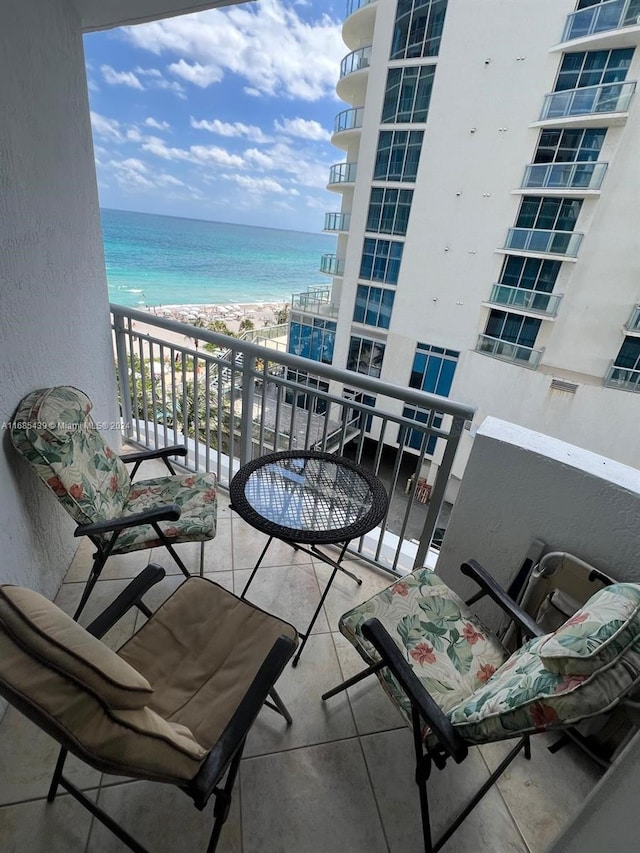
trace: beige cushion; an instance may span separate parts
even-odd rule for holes
[[[14,639],[29,654],[93,691],[102,702],[112,709],[131,710],[145,708],[152,694],[152,689],[147,679],[100,641],[75,622],[54,604],[34,590],[5,585],[0,587],[0,621]]]

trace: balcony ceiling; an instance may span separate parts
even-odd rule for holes
[[[82,31],[87,32],[102,30],[120,26],[137,24],[239,3],[248,0],[73,0],[81,16]]]

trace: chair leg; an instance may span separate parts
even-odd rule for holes
[[[204,553],[205,543],[203,540],[200,544],[200,569],[199,571],[200,577],[204,577]]]
[[[383,668],[385,664],[381,661],[371,665],[356,675],[346,680],[334,688],[324,693],[321,697],[323,701],[333,697],[339,693],[356,684],[365,678]]]
[[[216,798],[214,806],[214,823],[211,835],[207,849],[207,853],[215,853],[222,829],[222,828],[228,817],[232,796],[232,792],[240,764],[244,747],[244,741],[241,746],[234,756],[230,764],[225,783],[223,789],[215,788],[215,794]]]
[[[47,796],[47,801],[52,802],[54,801],[60,782],[67,754],[67,750],[65,748],[61,748],[58,757],[49,790]]]
[[[286,706],[275,689],[274,687],[269,692],[272,702],[267,700],[264,704],[281,714],[285,719],[288,725],[292,725],[292,718]]]
[[[94,555],[93,560],[93,564],[89,578],[84,588],[79,604],[74,613],[72,618],[77,622],[86,604],[88,599],[96,584],[104,567],[107,558],[99,549]]]

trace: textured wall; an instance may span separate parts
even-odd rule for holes
[[[96,419],[112,421],[116,412],[107,294],[80,24],[72,3],[67,0],[4,0],[0,7],[0,386],[0,423],[9,420],[22,396],[34,388],[68,383],[85,389],[94,401]],[[0,455],[0,582],[12,582],[38,589],[50,597],[56,593],[77,544],[68,517],[14,451],[3,428]]]

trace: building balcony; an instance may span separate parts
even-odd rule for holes
[[[546,190],[562,190],[564,194],[568,194],[564,191],[572,191],[570,195],[586,195],[600,189],[609,164],[605,162],[582,162],[578,161],[570,163],[529,164],[526,168],[520,189],[538,190],[542,188]]]
[[[629,319],[624,325],[624,327],[627,333],[635,337],[640,336],[640,305],[636,305],[633,310]]]
[[[621,367],[617,366],[612,362],[605,375],[603,383],[606,387],[614,388],[637,393],[640,392],[640,370]]]
[[[576,124],[583,126],[593,124],[600,126],[611,126],[626,122],[630,103],[636,88],[636,81],[620,83],[613,83],[548,93],[545,97],[539,121],[532,126],[562,126]]]
[[[640,41],[640,2],[636,0],[607,0],[609,1],[576,11],[568,15],[559,50],[568,42],[572,42],[572,47],[583,44],[590,49],[604,48],[611,43],[611,47],[627,47],[637,45]]]
[[[355,104],[364,102],[372,49],[371,44],[353,51],[343,58],[340,65],[340,72],[336,90],[339,97],[349,103]]]
[[[325,216],[324,231],[331,232],[349,232],[351,213],[333,213],[326,213]]]
[[[344,187],[352,186],[356,181],[357,163],[344,162],[330,166],[329,180],[327,185],[327,189],[332,189],[340,192]]]
[[[347,0],[345,18],[347,18],[354,14],[358,11],[370,5],[376,1],[374,0]]]
[[[536,369],[542,356],[544,349],[537,349],[494,338],[484,334],[480,334],[475,348],[477,352],[532,369]]]
[[[319,271],[325,274],[333,276],[342,276],[344,271],[344,259],[340,258],[335,254],[330,253],[326,253],[321,256]]]
[[[355,48],[364,43],[370,43],[373,39],[377,4],[375,0],[348,0],[346,7],[346,13],[342,31],[342,39],[348,47]]]
[[[551,319],[555,318],[562,298],[562,294],[547,293],[530,289],[497,283],[493,285],[488,304],[515,309],[517,313],[526,314]]]
[[[293,295],[291,303],[291,312],[297,312],[325,317],[333,319],[337,318],[339,310],[339,304],[331,302],[331,287],[310,287],[307,291]]]
[[[364,117],[364,107],[360,106],[345,110],[337,114],[334,123],[334,129],[331,141],[334,146],[341,148],[346,149],[354,135],[359,135],[361,131]]]
[[[518,253],[521,252],[536,255],[552,255],[569,258],[576,257],[584,235],[582,233],[528,228],[513,227],[509,229],[504,249]]]

